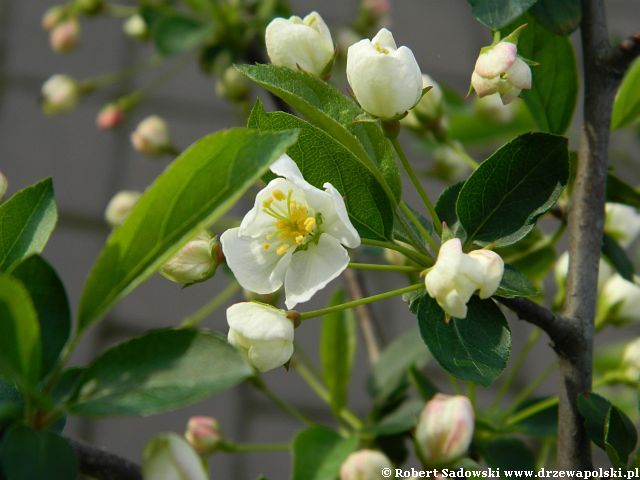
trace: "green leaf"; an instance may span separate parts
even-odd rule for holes
[[[513,21],[529,9],[538,0],[467,0],[471,6],[473,15],[482,23],[493,30],[501,28]]]
[[[605,450],[605,424],[609,410],[611,406],[610,402],[602,396],[594,393],[588,394],[579,394],[577,401],[577,407],[584,420],[584,424],[588,434],[592,441],[601,448]]]
[[[448,187],[442,192],[437,201],[435,206],[436,212],[441,221],[445,223],[455,237],[460,238],[463,242],[466,238],[466,233],[460,223],[456,211],[456,203],[460,192],[465,182],[459,182]]]
[[[292,447],[293,463],[292,480],[333,480],[337,477],[341,465],[346,459],[358,446],[358,438],[354,436],[344,438],[334,431],[327,428],[318,426],[309,428],[301,432],[294,438]]]
[[[26,288],[17,280],[5,274],[0,274],[0,336],[0,373],[4,373],[21,385],[34,386],[39,378],[41,362],[40,333],[36,311]]]
[[[582,15],[582,6],[580,0],[538,0],[529,12],[546,28],[552,32],[559,35],[567,35],[573,32],[579,27]]]
[[[611,127],[613,131],[631,124],[637,120],[640,115],[640,90],[638,86],[640,83],[640,59],[636,59],[625,75],[616,95],[614,102],[612,116]]]
[[[180,155],[156,180],[142,196],[125,222],[111,234],[89,276],[80,302],[78,318],[80,332],[103,315],[109,308],[148,278],[185,243],[201,230],[221,217],[267,170],[269,166],[296,141],[296,132],[261,132],[245,129],[232,129],[207,136],[197,142]]]
[[[54,197],[52,181],[48,178],[20,191],[0,206],[0,271],[6,271],[15,262],[31,254],[42,252],[55,226],[57,219],[57,211]]]
[[[76,393],[70,403],[70,409],[74,414],[89,416],[128,415],[146,415],[170,410],[193,403],[236,385],[254,373],[238,351],[228,344],[223,336],[215,333],[187,329],[175,330],[170,329],[149,332],[140,337],[129,340],[107,351],[91,363],[81,376]]]
[[[572,44],[566,36],[556,35],[542,26],[532,16],[527,16],[512,24],[506,31],[512,30],[525,23],[529,25],[521,32],[518,43],[518,54],[540,64],[532,67],[532,89],[522,91],[522,96],[540,130],[551,133],[564,134],[571,124],[579,92],[577,64]]]
[[[214,30],[212,24],[203,23],[199,20],[180,14],[172,14],[163,16],[155,22],[151,31],[152,38],[157,49],[163,55],[171,55],[181,53],[191,49],[201,44],[212,36]]]
[[[533,454],[527,445],[521,440],[515,437],[499,436],[479,443],[478,447],[483,458],[490,467],[496,468],[522,470],[535,470],[535,459]]]
[[[603,235],[602,250],[602,254],[611,266],[625,279],[633,283],[634,281],[634,265],[628,257],[625,251],[619,243],[609,235],[605,234]]]
[[[237,69],[251,80],[282,99],[354,154],[357,159],[372,173],[383,187],[393,204],[400,198],[401,184],[396,162],[393,147],[377,123],[365,122],[355,123],[356,119],[365,113],[362,109],[333,86],[311,75],[284,67],[269,65],[238,65]]]
[[[505,265],[504,275],[495,295],[506,298],[531,297],[538,295],[540,293],[526,276],[510,265]]]
[[[396,222],[394,223],[393,238],[413,246],[418,250],[424,253],[429,253],[426,240],[423,235],[403,209],[398,209],[396,217]],[[428,220],[419,212],[407,204],[408,209],[413,213],[423,227],[431,234],[433,234],[433,224]]]
[[[620,203],[626,204],[634,207],[640,210],[640,193],[633,187],[620,179],[611,173],[607,177],[607,202]]]
[[[357,343],[355,318],[351,310],[343,310],[325,316],[322,323],[322,329],[320,343],[320,355],[323,378],[330,394],[331,406],[334,412],[339,412],[347,403],[348,388],[355,356]],[[344,291],[338,290],[331,299],[330,305],[337,305],[346,302]]]
[[[567,182],[568,170],[567,140],[563,137],[541,133],[529,133],[516,138],[502,147],[480,165],[467,180],[459,193],[456,205],[457,215],[468,236],[467,244],[473,240],[485,243],[494,243],[502,246],[514,243],[528,234],[533,228],[537,219],[553,207]]]
[[[511,427],[509,430],[515,432],[534,437],[553,438],[557,437],[558,409],[558,405],[554,404],[534,414],[529,416]],[[523,403],[515,412],[515,414],[534,404],[545,400],[545,398],[533,398]]]
[[[42,358],[41,374],[45,375],[53,367],[69,337],[71,326],[71,314],[68,300],[63,284],[55,271],[50,264],[39,255],[34,255],[20,262],[12,271],[12,276],[21,281],[26,288],[36,310],[40,331]]]
[[[367,390],[376,402],[384,399],[396,391],[401,384],[406,382],[409,369],[414,365],[421,368],[428,362],[430,355],[420,338],[417,328],[413,328],[398,337],[385,348],[378,360],[373,366],[367,382]]]
[[[313,185],[322,189],[325,182],[331,183],[343,196],[351,221],[363,238],[378,239],[391,239],[393,224],[393,209],[382,188],[378,182],[350,151],[323,131],[303,120],[283,112],[266,113],[261,102],[257,101],[249,118],[248,126],[263,131],[299,129],[300,133],[297,143],[290,148],[287,153],[297,164],[306,180]]]
[[[474,296],[468,304],[468,313],[465,319],[452,318],[445,324],[445,315],[434,299],[425,294],[418,308],[418,319],[421,336],[435,358],[443,368],[458,378],[487,386],[493,382],[506,367],[511,348],[511,333],[503,314],[491,299],[482,300]]]
[[[78,478],[78,460],[74,450],[65,439],[54,433],[45,431],[35,431],[28,427],[19,425],[12,428],[5,435],[1,447],[0,457],[6,480],[66,480]]]
[[[408,431],[412,429],[417,423],[420,413],[424,407],[424,401],[414,399],[405,402],[392,412],[380,419],[376,424],[363,429],[362,433],[382,436],[386,436]]]
[[[541,281],[546,275],[555,262],[557,256],[554,247],[538,228],[534,228],[522,239],[514,244],[500,248],[495,250],[503,259],[507,263],[520,272],[528,278],[535,281]]]

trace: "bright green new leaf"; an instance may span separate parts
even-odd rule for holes
[[[579,27],[582,16],[582,7],[581,0],[538,0],[535,5],[531,8],[530,13],[546,28],[552,32],[559,35],[568,35]]]
[[[212,36],[213,30],[212,24],[204,23],[191,17],[176,13],[162,16],[153,26],[152,31],[152,37],[158,51],[164,55],[171,55],[184,52],[199,45]]]
[[[483,243],[494,243],[502,246],[514,243],[528,234],[533,228],[537,219],[552,208],[567,182],[568,172],[568,161],[567,140],[562,137],[541,133],[531,133],[520,136],[503,146],[477,168],[465,183],[458,196],[456,206],[456,213],[467,234],[467,244],[474,240]]]
[[[41,358],[40,333],[37,314],[32,301],[27,290],[21,282],[5,274],[0,274],[0,333],[0,374],[6,375],[20,385],[31,386],[36,385],[40,375]]]
[[[358,436],[343,437],[334,431],[327,428],[318,426],[309,428],[301,432],[294,438],[292,447],[293,463],[292,480],[334,480],[338,475],[341,465],[346,459],[358,446]]]
[[[259,100],[252,110],[248,126],[262,131],[298,129],[300,133],[296,144],[290,148],[287,153],[297,164],[306,180],[321,190],[326,182],[330,183],[342,194],[351,220],[361,237],[380,240],[391,239],[393,224],[393,209],[382,188],[375,178],[358,160],[351,152],[320,129],[299,118],[284,112],[266,113]]]
[[[445,324],[445,314],[434,299],[425,294],[418,308],[418,321],[422,338],[435,358],[443,368],[458,378],[487,386],[497,378],[506,367],[511,348],[511,333],[505,317],[492,299],[482,300],[474,296],[468,304],[468,313],[465,319],[452,318]]]
[[[640,85],[640,59],[637,59],[632,65],[626,73],[615,97],[613,108],[611,126],[613,131],[631,124],[640,117],[640,88],[637,87]]]
[[[493,30],[499,29],[510,23],[528,10],[538,0],[467,0],[471,6],[473,15],[482,23]]]
[[[88,278],[79,306],[79,329],[83,330],[102,315],[115,303],[148,278],[185,243],[203,229],[218,219],[267,171],[268,167],[296,141],[297,132],[261,132],[241,128],[220,132],[204,137],[180,155],[156,180],[142,196],[125,222],[111,234]]]
[[[55,226],[57,219],[57,211],[55,203],[52,181],[48,178],[20,191],[0,206],[0,271],[7,271],[13,263],[31,254],[42,252]]]
[[[224,337],[216,333],[185,329],[176,330],[170,329],[149,332],[140,337],[129,340],[108,350],[91,363],[79,379],[76,393],[70,401],[70,409],[74,414],[88,416],[133,415],[146,415],[174,409],[193,403],[236,385],[254,373],[238,351],[227,343]]]

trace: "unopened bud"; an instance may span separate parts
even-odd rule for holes
[[[393,468],[389,459],[381,452],[374,450],[363,449],[350,454],[340,467],[340,480],[381,480],[382,470],[389,471]]]
[[[640,381],[640,338],[638,338],[627,344],[624,350],[622,361],[622,368],[626,377],[630,380],[634,382]]]
[[[100,13],[103,9],[105,5],[103,0],[75,0],[74,5],[82,14],[87,15],[94,15]]]
[[[53,50],[58,53],[67,53],[72,51],[78,44],[80,36],[80,24],[76,18],[70,18],[58,24],[50,31],[50,45]]]
[[[443,93],[438,83],[434,81],[431,77],[425,74],[422,74],[423,84],[423,88],[432,87],[421,98],[412,110],[424,124],[430,124],[440,119],[443,114]]]
[[[134,191],[121,191],[114,196],[110,201],[105,211],[105,219],[108,224],[113,227],[117,227],[123,223],[141,196],[141,193]]]
[[[236,102],[245,100],[250,93],[251,85],[248,79],[234,68],[233,66],[226,68],[216,84],[216,94],[221,97]]]
[[[629,246],[640,234],[640,214],[637,209],[631,206],[619,203],[612,203],[608,202],[605,206],[605,212],[606,212],[604,229],[606,233],[614,238],[625,248]]]
[[[420,416],[416,430],[416,440],[425,461],[435,463],[445,463],[456,459],[465,454],[472,440],[474,428],[474,414],[472,404],[466,396],[451,396],[437,393],[425,406]]]
[[[192,416],[188,422],[185,437],[191,446],[201,455],[208,455],[213,453],[220,446],[222,439],[222,434],[220,430],[218,421],[212,417],[200,416]]]
[[[476,111],[482,116],[496,123],[508,123],[513,120],[516,114],[516,104],[511,103],[506,105],[502,102],[498,93],[497,93],[477,98],[475,104]]]
[[[78,104],[80,97],[80,88],[78,82],[70,76],[60,74],[56,74],[49,78],[43,85],[41,89],[41,98],[43,111],[50,115],[63,113],[73,110]]]
[[[211,236],[208,232],[202,232],[184,246],[166,263],[161,268],[160,273],[169,280],[182,285],[189,285],[207,280],[214,275],[219,263],[218,254],[220,247],[216,238]]]
[[[171,148],[171,143],[168,126],[164,119],[156,115],[152,115],[143,120],[137,127],[135,131],[131,133],[131,141],[134,148],[141,153],[152,156],[157,156],[168,152]]]
[[[5,175],[1,172],[0,173],[0,200],[1,202],[8,189],[8,181]]]
[[[106,130],[114,128],[123,122],[125,118],[125,114],[124,110],[115,103],[109,103],[100,110],[96,119],[96,124],[99,129]]]
[[[186,440],[177,434],[167,433],[154,438],[147,443],[144,449],[142,470],[144,480],[207,480],[208,476],[201,459],[197,452],[192,448]]]
[[[146,22],[143,17],[139,14],[134,14],[126,19],[123,25],[123,30],[126,35],[132,38],[140,40],[146,39],[148,35],[148,28]]]
[[[49,8],[45,13],[42,18],[41,24],[43,29],[47,32],[49,32],[61,22],[65,16],[68,8],[64,5],[56,5]]]
[[[455,180],[460,178],[467,174],[469,167],[462,155],[457,149],[463,149],[462,145],[456,141],[452,141],[451,144],[440,144],[433,149],[433,161],[432,172],[439,178],[450,180]]]

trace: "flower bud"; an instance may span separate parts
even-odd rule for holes
[[[124,121],[125,117],[125,111],[115,103],[109,103],[100,110],[96,119],[96,124],[99,129],[106,130],[113,129]]]
[[[77,19],[72,17],[56,25],[50,32],[50,44],[52,49],[57,53],[67,53],[72,51],[78,44],[80,36],[80,24]]]
[[[462,250],[462,245],[459,238],[452,238],[441,245],[437,260],[425,277],[425,283],[426,289],[430,296],[434,298],[447,315],[457,318],[465,318],[467,314],[467,304],[473,294],[478,291],[479,297],[483,299],[491,297],[497,289],[502,279],[504,271],[504,263],[501,257],[494,252],[487,250],[476,250],[466,255]]]
[[[134,148],[138,151],[146,155],[155,156],[167,153],[171,148],[171,143],[168,126],[164,119],[156,115],[152,115],[140,122],[135,131],[131,135],[131,141]]]
[[[188,422],[185,437],[191,446],[201,455],[208,455],[213,453],[218,447],[222,440],[222,434],[217,420],[211,417],[201,416],[192,416]]]
[[[142,40],[147,38],[148,34],[148,28],[146,22],[143,17],[139,14],[134,14],[126,19],[123,25],[123,30],[126,35],[130,37],[138,40]]]
[[[374,450],[363,449],[350,454],[341,466],[340,471],[340,480],[378,480],[382,478],[381,473],[383,469],[391,469],[392,465],[389,459],[381,452]]]
[[[73,110],[77,105],[81,96],[79,84],[76,80],[69,76],[61,74],[56,74],[49,78],[43,85],[41,89],[41,98],[43,111],[47,114],[52,115],[67,112]]]
[[[120,191],[110,201],[105,210],[105,221],[112,227],[116,227],[122,224],[126,219],[132,209],[137,202],[141,195],[141,193],[134,191]]]
[[[201,458],[185,439],[176,434],[168,433],[154,438],[146,444],[143,454],[143,479],[148,480],[208,480],[208,475],[204,468]]]
[[[166,263],[161,268],[160,273],[169,280],[185,286],[204,281],[210,278],[214,275],[219,263],[219,254],[220,248],[217,239],[205,231],[199,234],[184,246]]]
[[[640,321],[640,286],[638,286],[639,279],[636,276],[633,283],[625,279],[617,273],[605,282],[599,300],[601,303],[598,307],[599,311],[606,312],[606,318],[614,323],[621,324]]]
[[[606,203],[605,208],[606,215],[604,228],[605,232],[614,238],[625,248],[635,241],[640,233],[640,215],[636,209],[628,205],[617,203]]]
[[[98,13],[103,9],[105,5],[103,0],[75,0],[74,5],[82,14],[87,15],[94,15]]]
[[[1,172],[0,173],[0,202],[3,199],[8,189],[8,181],[5,175]]]
[[[494,45],[483,48],[476,62],[475,68],[471,78],[471,86],[479,97],[499,93],[502,101],[505,105],[517,98],[522,90],[531,88],[531,69],[524,60],[517,55],[517,45],[509,41],[502,41]]]
[[[507,105],[503,104],[498,93],[494,93],[477,99],[475,103],[475,109],[480,115],[493,122],[504,124],[511,122],[515,117],[517,109],[515,104],[511,103]]]
[[[640,337],[639,337],[625,346],[622,359],[622,368],[627,378],[632,381],[636,382],[640,381]]]
[[[219,79],[216,84],[216,94],[222,98],[225,98],[231,101],[237,102],[245,100],[250,93],[251,87],[249,80],[232,66],[226,68]]]
[[[330,69],[334,55],[334,44],[329,29],[320,15],[316,12],[312,12],[303,19],[294,15],[288,19],[280,18],[273,19],[266,28],[265,39],[267,52],[272,64],[302,70],[319,77],[324,74]]]
[[[451,396],[438,393],[425,406],[420,416],[415,433],[417,442],[425,461],[436,463],[445,463],[457,459],[466,453],[472,440],[474,428],[474,412],[471,403],[466,396]]]
[[[41,24],[44,31],[49,32],[61,22],[65,16],[67,12],[67,7],[64,5],[54,5],[48,9],[43,16]]]
[[[290,359],[293,353],[294,326],[292,321],[287,316],[287,312],[268,305],[252,302],[242,302],[231,306],[227,310],[227,321],[230,328],[228,335],[228,342],[240,350],[245,356],[251,365],[263,372],[282,366]]]
[[[469,166],[461,154],[456,148],[463,148],[461,144],[457,141],[452,141],[451,144],[440,144],[435,147],[432,153],[433,161],[433,165],[430,172],[434,177],[449,181],[463,177],[469,170]]]
[[[420,69],[411,50],[405,46],[398,48],[390,31],[383,27],[372,40],[364,39],[349,47],[347,58],[347,78],[357,100],[363,109],[369,114],[382,119],[394,119],[403,115],[415,105],[421,99],[423,81]]]

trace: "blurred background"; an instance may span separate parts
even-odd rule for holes
[[[48,176],[53,177],[60,216],[57,228],[44,254],[62,275],[72,305],[77,305],[85,278],[110,232],[103,219],[104,209],[112,195],[122,189],[143,190],[167,166],[169,159],[149,160],[130,148],[129,136],[139,120],[153,113],[163,116],[169,123],[175,144],[182,149],[207,133],[243,123],[243,112],[215,95],[215,80],[201,73],[193,61],[157,89],[118,129],[105,132],[95,128],[96,112],[108,101],[141,85],[140,75],[90,95],[70,114],[47,119],[41,111],[38,99],[42,83],[54,73],[67,73],[81,79],[119,70],[143,61],[152,53],[152,47],[131,41],[123,35],[121,20],[104,18],[83,20],[82,41],[73,55],[54,55],[40,24],[43,12],[54,3],[46,0],[0,0],[0,169],[10,180],[9,194]],[[143,445],[151,437],[163,431],[182,432],[190,414],[216,416],[227,436],[240,442],[287,442],[303,425],[283,414],[251,388],[240,387],[179,412],[151,417],[95,420],[70,419],[66,433],[140,462]],[[392,0],[390,25],[398,44],[411,47],[423,71],[464,96],[479,47],[491,42],[491,33],[474,19],[465,0]],[[185,289],[158,276],[145,283],[88,333],[73,360],[85,363],[109,346],[146,329],[177,325],[182,318],[198,309],[226,285],[228,278],[220,273],[210,281]],[[291,458],[287,453],[268,454],[217,455],[210,461],[213,478],[255,479],[261,472],[272,479],[288,478]],[[308,414],[330,424],[329,411],[295,374],[281,369],[264,376],[272,389]],[[333,30],[354,20],[359,3],[355,0],[290,0],[293,13],[302,16],[316,9]],[[415,320],[398,297],[374,306],[381,337],[386,342],[415,325]],[[607,0],[610,31],[620,38],[637,29],[640,18],[639,0]],[[639,175],[629,162],[638,160],[637,141],[631,132],[614,135],[611,156],[626,180],[637,185]],[[364,345],[360,342],[350,398],[351,408],[362,415],[370,408],[364,385],[369,369]],[[545,338],[538,343],[514,389],[534,376],[554,358]],[[320,322],[310,322],[296,332],[298,341],[316,358]],[[370,272],[366,287],[370,294],[392,288],[403,278]],[[429,158],[410,135],[403,139],[417,168],[426,167]],[[514,353],[519,350],[530,328],[513,318]],[[227,332],[222,309],[205,322],[205,326]],[[341,281],[335,281],[308,306],[321,306]],[[556,379],[552,376],[541,388],[540,393],[553,393]],[[435,198],[444,185],[432,180],[427,187]],[[450,388],[446,378],[435,374],[435,382],[444,389]],[[238,205],[234,212],[241,216],[247,209],[247,202]],[[572,149],[577,147],[575,125],[570,132]],[[615,330],[598,341],[604,342],[616,336]],[[483,152],[471,152],[481,161]]]

